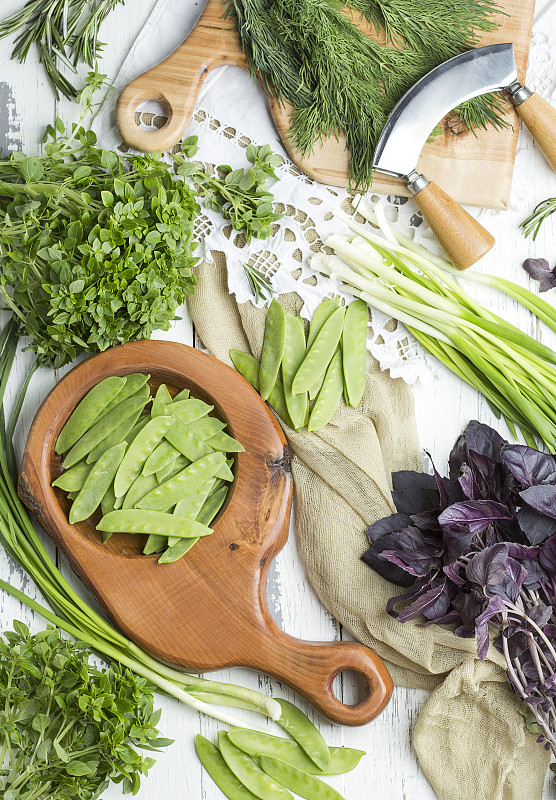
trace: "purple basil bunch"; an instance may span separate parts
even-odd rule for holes
[[[393,474],[393,499],[398,512],[372,525],[367,531],[371,546],[362,559],[388,580],[407,589],[406,593],[389,599],[387,611],[401,622],[425,616],[425,624],[453,624],[458,637],[477,637],[478,655],[482,661],[489,650],[489,622],[498,634],[493,644],[505,655],[509,680],[519,697],[529,706],[528,716],[541,741],[556,754],[556,496],[556,458],[523,445],[510,445],[491,427],[472,420],[450,453],[449,478],[442,478],[434,468],[434,475],[407,471]]]

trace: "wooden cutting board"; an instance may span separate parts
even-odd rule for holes
[[[383,664],[373,651],[358,642],[313,642],[296,639],[280,629],[269,614],[266,598],[266,583],[271,562],[287,540],[292,490],[290,456],[279,424],[256,392],[237,372],[216,359],[187,346],[171,342],[144,341],[113,348],[78,365],[60,381],[41,406],[33,422],[23,456],[18,488],[21,497],[65,554],[76,573],[90,589],[117,626],[136,643],[162,661],[195,672],[241,665],[268,673],[297,690],[333,721],[349,725],[366,724],[384,708],[392,692],[392,680]],[[64,492],[50,486],[61,471],[61,459],[53,452],[56,439],[72,410],[93,385],[109,375],[125,375],[133,372],[150,373],[152,391],[163,382],[176,391],[188,387],[193,395],[215,406],[214,413],[227,423],[227,430],[243,444],[246,451],[237,455],[234,480],[212,534],[200,540],[188,554],[174,564],[157,564],[158,556],[142,555],[145,537],[115,533],[104,546],[94,518],[71,526],[67,520],[69,502]],[[361,673],[368,693],[354,706],[343,705],[333,693],[333,679],[344,669]]]
[[[180,139],[192,114],[201,84],[208,72],[221,65],[234,65],[247,68],[237,35],[230,21],[222,19],[223,0],[209,0],[194,29],[187,38],[167,59],[136,78],[123,91],[118,102],[117,120],[124,142],[147,153],[157,149],[169,149]],[[509,198],[518,131],[517,115],[508,100],[506,117],[513,127],[502,132],[490,128],[475,135],[466,130],[451,129],[449,120],[445,121],[446,132],[424,148],[418,168],[447,191],[460,203],[495,208],[507,208]],[[284,146],[295,163],[310,177],[322,183],[344,187],[348,185],[347,171],[348,159],[344,141],[332,137],[316,145],[312,154],[304,158],[292,148],[288,138],[290,108],[279,105],[273,98],[269,98],[270,110]],[[480,45],[508,42],[514,42],[519,78],[524,81],[534,10],[534,0],[500,0],[500,28],[481,37]],[[142,131],[135,123],[135,110],[144,100],[158,100],[168,109],[168,123],[156,132]],[[376,192],[409,195],[405,181],[377,174],[371,188]]]

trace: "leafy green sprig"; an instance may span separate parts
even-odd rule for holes
[[[256,302],[260,299],[267,300],[275,294],[275,290],[262,272],[256,267],[248,263],[244,263],[243,268]]]
[[[273,194],[265,187],[269,177],[278,180],[275,170],[282,162],[281,158],[272,152],[269,145],[258,147],[250,144],[246,150],[246,158],[253,165],[247,170],[241,168],[233,170],[228,164],[217,167],[215,174],[211,174],[201,164],[185,160],[181,154],[173,154],[179,176],[190,178],[194,182],[198,196],[202,196],[207,207],[222,214],[224,218],[230,220],[234,229],[244,234],[248,243],[252,238],[265,239],[271,235],[271,224],[283,216],[273,210]],[[198,136],[192,136],[183,141],[182,150],[186,158],[193,158],[197,152]]]
[[[534,211],[519,225],[526,237],[532,235],[535,241],[543,222],[556,211],[556,197],[552,197],[544,200],[536,206]]]
[[[0,785],[3,800],[66,800],[71,797],[81,800],[95,800],[111,782],[122,783],[124,792],[137,794],[142,778],[155,763],[153,758],[143,756],[137,749],[154,751],[171,744],[172,740],[160,737],[157,728],[161,713],[153,708],[153,688],[147,680],[117,666],[101,671],[90,666],[86,645],[63,639],[58,630],[51,628],[31,636],[26,625],[15,620],[13,632],[5,632],[0,644]]]

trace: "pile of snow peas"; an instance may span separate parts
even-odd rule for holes
[[[337,408],[342,394],[349,405],[358,406],[364,393],[366,380],[366,349],[368,318],[368,305],[362,300],[353,301],[346,309],[339,304],[339,298],[324,300],[316,310],[310,325],[306,341],[303,318],[287,313],[275,298],[269,306],[266,323],[262,354],[260,362],[248,353],[231,349],[230,356],[235,367],[261,395],[288,426],[297,430],[307,424],[309,431],[315,431],[327,425]]]
[[[320,733],[305,715],[287,701],[279,699],[283,712],[278,724],[282,725],[292,738],[288,739],[258,732],[254,730],[233,727],[227,732],[219,731],[217,746],[199,734],[196,738],[197,755],[212,778],[229,800],[293,800],[290,791],[308,800],[344,800],[340,794],[317,776],[342,774],[355,768],[365,751],[342,747],[328,747]]]
[[[209,526],[224,503],[233,474],[231,467],[234,459],[226,454],[244,451],[242,445],[224,431],[225,423],[209,414],[215,407],[190,396],[189,390],[184,389],[173,397],[165,383],[160,385],[153,399],[150,395],[149,375],[133,373],[123,377],[111,376],[96,384],[76,407],[59,434],[55,448],[56,453],[64,456],[62,466],[64,470],[52,485],[66,492],[72,502],[68,521],[73,524],[89,518],[101,507],[102,517],[96,527],[102,532],[104,544],[116,532],[148,535],[143,551],[147,554],[162,553],[158,563],[172,563],[182,557],[202,537],[213,532]]]

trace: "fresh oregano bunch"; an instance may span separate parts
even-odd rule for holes
[[[62,638],[59,631],[53,627],[31,636],[26,625],[15,620],[13,632],[6,632],[0,642],[0,729],[2,733],[0,748],[0,794],[4,800],[96,800],[111,782],[122,783],[124,792],[136,794],[140,786],[141,775],[146,775],[155,762],[152,758],[143,756],[138,750],[157,750],[170,744],[172,740],[161,738],[156,728],[162,712],[154,711],[152,688],[145,679],[115,667],[101,671],[89,665],[87,646]]]
[[[0,162],[0,298],[13,312],[22,332],[31,337],[31,346],[41,364],[59,367],[69,362],[81,351],[101,351],[112,345],[150,337],[155,329],[167,330],[187,295],[192,294],[195,288],[193,227],[198,208],[193,189],[182,181],[176,181],[159,154],[124,156],[96,147],[96,134],[80,125],[90,108],[90,90],[83,97],[85,107],[80,120],[68,133],[60,119],[47,129],[42,156],[35,158],[18,151]],[[86,89],[99,83],[98,73],[90,73]]]
[[[252,238],[265,239],[271,235],[271,223],[281,218],[282,215],[273,211],[273,195],[266,187],[267,178],[279,179],[274,170],[281,162],[281,158],[272,152],[269,145],[258,147],[250,144],[246,150],[246,158],[253,165],[246,170],[241,168],[233,170],[229,165],[218,166],[212,175],[200,163],[187,161],[179,154],[174,154],[178,174],[191,179],[195,185],[198,195],[204,198],[204,204],[230,221],[234,229],[243,232],[248,243]],[[193,158],[197,152],[198,136],[191,136],[183,141],[182,150],[187,158]]]

